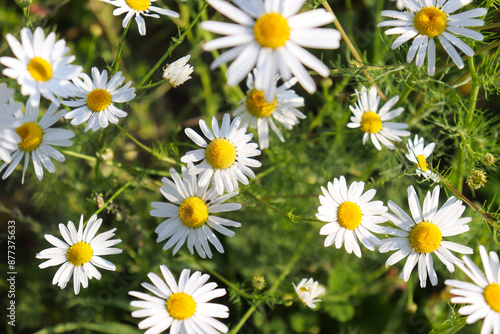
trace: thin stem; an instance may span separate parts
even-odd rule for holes
[[[113,66],[113,71],[112,75],[116,74],[118,70],[119,65],[121,56],[123,49],[125,37],[128,31],[129,27],[131,23],[131,20],[130,20],[127,25],[124,29],[120,40],[118,49],[117,54],[112,66]]]
[[[136,91],[141,90],[143,90],[153,88],[161,85],[165,83],[167,83],[163,80],[159,81],[157,81],[157,82],[142,86],[136,87]]]
[[[227,286],[237,293],[243,297],[248,299],[252,299],[253,297],[249,294],[245,292],[240,289],[234,284],[223,276],[214,270],[203,264],[193,257],[194,262],[199,266],[205,271],[209,273],[213,276],[214,276],[221,281]]]

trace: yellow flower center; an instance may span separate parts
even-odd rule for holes
[[[367,111],[369,112],[365,112],[362,116],[360,128],[361,128],[361,131],[369,133],[378,133],[382,128],[382,121],[379,115],[376,113],[372,111]]]
[[[126,4],[132,9],[139,11],[144,11],[148,9],[150,5],[150,1],[148,0],[125,0]]]
[[[184,200],[181,204],[179,208],[179,217],[182,223],[188,227],[193,228],[197,228],[205,224],[208,218],[208,208],[204,201],[197,197],[189,197]]]
[[[446,29],[447,23],[447,17],[445,13],[441,10],[435,7],[427,7],[422,9],[415,15],[413,23],[415,28],[420,34],[433,38],[439,36]]]
[[[276,98],[272,103],[269,103],[265,100],[263,91],[257,90],[254,88],[247,94],[245,102],[247,110],[255,117],[263,118],[271,115],[276,108],[277,104]]]
[[[421,222],[416,225],[411,231],[409,236],[410,244],[417,252],[422,253],[429,253],[435,251],[439,247],[442,240],[442,234],[439,228],[434,224],[430,222]]]
[[[489,305],[492,310],[498,313],[500,313],[500,284],[495,283],[491,284],[490,284],[485,288],[483,293],[484,295],[485,302]]]
[[[306,292],[309,290],[305,287],[301,287],[299,290],[302,292]]]
[[[49,80],[52,78],[53,74],[52,68],[49,62],[48,62],[44,59],[39,57],[36,57],[32,58],[27,66],[27,68],[32,77],[37,81],[44,81],[44,82]]]
[[[215,169],[225,169],[233,165],[236,160],[236,148],[230,141],[226,139],[219,138],[210,142],[205,151],[205,156],[208,163]]]
[[[417,156],[417,159],[418,163],[417,167],[419,167],[422,171],[427,172],[428,168],[427,169],[427,164],[426,159],[424,155],[421,154]]]
[[[95,89],[90,92],[87,96],[86,102],[87,106],[91,111],[95,112],[99,112],[103,110],[108,107],[111,103],[111,94],[107,91],[104,89],[98,88],[100,89]]]
[[[42,141],[43,136],[43,132],[40,126],[32,122],[27,122],[21,126],[16,129],[16,133],[18,134],[21,139],[21,141],[18,145],[20,149],[26,152],[30,152],[34,150],[39,146]]]
[[[337,214],[337,218],[340,225],[346,229],[350,230],[354,230],[361,222],[362,218],[362,213],[360,207],[356,203],[350,202],[344,202],[338,207]]]
[[[90,261],[93,255],[93,251],[91,247],[88,243],[81,241],[71,246],[68,250],[66,256],[69,262],[75,266],[78,267]]]
[[[281,15],[277,13],[270,13],[262,15],[255,23],[254,30],[255,39],[262,47],[277,48],[283,46],[289,38],[290,29],[287,20]]]
[[[168,312],[173,319],[180,320],[184,320],[191,317],[195,313],[196,309],[196,303],[193,298],[193,297],[183,292],[179,292],[171,295],[166,302],[166,308]]]

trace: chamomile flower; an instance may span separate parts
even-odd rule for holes
[[[425,146],[423,137],[418,138],[418,135],[415,135],[414,140],[409,139],[406,145],[409,152],[406,156],[411,162],[415,163],[417,167],[416,171],[418,176],[423,176],[427,179],[430,179],[434,181],[439,181],[439,177],[428,168],[427,159],[431,154],[435,146],[433,142]]]
[[[128,114],[114,105],[114,103],[123,103],[128,102],[135,97],[135,88],[130,88],[131,81],[119,88],[125,79],[119,70],[108,82],[108,73],[104,69],[101,74],[95,66],[91,69],[92,75],[92,79],[86,74],[82,74],[83,81],[78,78],[72,79],[78,90],[75,94],[78,100],[72,101],[63,101],[64,104],[70,107],[78,107],[65,115],[65,119],[72,119],[71,124],[78,125],[88,120],[85,131],[91,130],[96,131],[100,128],[104,128],[108,126],[110,122],[114,124],[118,124],[118,117],[124,117]]]
[[[238,190],[238,181],[247,186],[249,182],[247,177],[255,178],[255,173],[248,167],[260,167],[261,163],[257,160],[250,158],[262,154],[255,143],[249,143],[253,136],[251,133],[246,133],[247,128],[239,128],[241,121],[239,117],[234,118],[231,123],[229,114],[225,114],[220,129],[215,115],[212,120],[212,130],[210,130],[204,120],[199,120],[199,125],[203,133],[209,141],[208,142],[190,128],[185,128],[185,133],[192,141],[203,148],[187,152],[180,160],[185,163],[203,161],[189,170],[191,174],[201,174],[198,183],[199,188],[207,185],[213,177],[217,192],[222,195],[225,189],[230,192]]]
[[[152,334],[162,333],[170,328],[169,333],[174,334],[184,333],[188,334],[201,333],[227,333],[228,327],[214,318],[228,318],[229,310],[227,306],[210,302],[213,299],[226,295],[226,290],[222,288],[217,288],[217,284],[213,282],[206,283],[211,276],[197,271],[190,276],[190,270],[184,269],[181,273],[178,284],[166,265],[159,265],[163,278],[151,272],[147,275],[153,284],[141,283],[142,287],[152,292],[154,296],[143,292],[129,291],[130,295],[140,299],[132,301],[129,305],[140,309],[132,312],[132,318],[146,318],[137,325],[141,330],[149,328],[145,333]]]
[[[461,307],[458,311],[459,314],[468,316],[466,320],[466,324],[471,324],[480,319],[484,319],[481,334],[500,333],[500,270],[498,253],[490,252],[489,256],[484,246],[480,245],[479,248],[484,269],[484,273],[480,270],[476,264],[466,256],[462,256],[465,264],[456,264],[474,283],[465,282],[457,280],[446,280],[445,284],[451,287],[450,293],[456,296],[450,299],[452,303],[463,304],[471,304]]]
[[[22,113],[23,104],[18,102],[14,102],[13,99],[14,90],[7,87],[6,83],[2,83],[0,86],[0,159],[7,163],[12,162],[11,152],[18,148],[18,144],[21,140],[21,139],[15,130],[22,124],[20,120],[15,118],[14,114]]]
[[[428,64],[427,71],[429,75],[434,75],[435,71],[436,51],[435,38],[437,38],[459,69],[464,67],[463,61],[455,48],[459,49],[469,56],[473,56],[474,52],[472,48],[456,36],[461,36],[478,41],[482,41],[484,37],[481,33],[464,27],[475,27],[484,25],[484,21],[476,18],[486,15],[487,11],[485,8],[477,8],[452,15],[449,15],[466,5],[472,2],[472,0],[401,0],[408,11],[403,12],[390,10],[382,11],[381,15],[395,19],[379,23],[378,27],[395,27],[386,31],[385,35],[401,35],[393,43],[391,48],[395,49],[414,37],[413,42],[408,51],[407,62],[411,63],[416,55],[416,66],[422,67],[427,53]]]
[[[127,13],[122,23],[122,27],[125,28],[128,24],[130,20],[134,15],[138,26],[139,33],[144,36],[146,33],[146,26],[144,18],[141,15],[148,17],[157,18],[161,17],[157,14],[178,18],[179,14],[174,11],[165,9],[151,5],[158,0],[99,0],[117,7],[113,12],[113,16],[118,16]]]
[[[421,208],[417,193],[411,185],[408,189],[408,200],[412,218],[406,212],[393,202],[389,200],[388,204],[389,208],[394,214],[387,213],[387,218],[395,224],[398,228],[386,228],[386,234],[398,236],[383,240],[379,249],[381,253],[398,250],[386,260],[386,267],[395,264],[404,258],[408,257],[400,277],[407,282],[414,267],[418,264],[418,273],[421,287],[425,287],[428,275],[433,286],[437,285],[438,279],[433,266],[433,253],[443,263],[450,272],[454,272],[454,265],[462,262],[450,252],[450,250],[464,254],[469,254],[473,253],[472,248],[442,239],[445,237],[454,236],[470,230],[468,224],[472,219],[468,217],[460,218],[465,209],[464,205],[453,197],[449,198],[442,207],[438,210],[440,189],[437,185],[432,192],[428,191]]]
[[[316,308],[315,302],[321,302],[321,299],[315,299],[319,296],[325,293],[324,287],[320,286],[318,282],[313,280],[313,278],[308,279],[304,278],[300,282],[297,287],[293,282],[292,284],[300,300],[307,306],[311,308]]]
[[[354,253],[357,257],[361,257],[361,250],[358,243],[358,240],[368,249],[372,251],[380,244],[380,240],[370,232],[381,233],[385,233],[385,229],[377,224],[384,223],[387,219],[384,215],[387,210],[382,201],[371,201],[376,194],[376,190],[370,189],[363,194],[364,186],[364,182],[353,182],[348,189],[344,175],[339,179],[335,178],[333,182],[328,182],[327,188],[321,187],[323,195],[318,196],[321,204],[316,215],[318,219],[329,223],[323,226],[320,231],[320,235],[327,235],[324,244],[325,248],[331,246],[334,242],[337,249],[341,248],[343,244],[348,253]]]
[[[256,69],[253,74],[249,74],[247,78],[247,83],[248,91],[245,98],[240,103],[241,105],[233,112],[234,116],[239,116],[242,120],[241,126],[249,128],[249,127],[257,129],[259,144],[261,150],[269,147],[269,127],[273,130],[283,143],[284,139],[280,131],[274,122],[273,119],[282,124],[286,129],[291,130],[293,126],[299,123],[299,119],[303,119],[307,117],[296,108],[304,106],[304,99],[290,89],[298,80],[293,78],[277,88],[275,99],[271,104],[264,99],[264,92],[255,88],[254,74],[258,73]]]
[[[170,64],[168,64],[164,70],[163,79],[168,82],[171,86],[175,88],[191,78],[190,74],[192,74],[194,70],[193,66],[187,63],[190,59],[190,55],[187,55]]]
[[[234,60],[227,70],[228,85],[237,85],[255,66],[260,74],[255,80],[255,89],[264,91],[265,99],[271,103],[275,97],[276,84],[275,79],[278,74],[286,81],[295,76],[304,89],[311,94],[315,92],[316,84],[303,65],[307,66],[325,78],[329,75],[329,68],[303,48],[335,49],[339,47],[341,37],[339,32],[333,29],[317,28],[335,21],[334,15],[323,9],[319,9],[297,14],[306,0],[281,1],[277,0],[233,0],[234,6],[222,0],[207,0],[215,9],[237,23],[226,23],[214,21],[206,21],[201,23],[201,28],[225,36],[205,43],[203,47],[206,51],[224,48],[232,48],[222,54],[211,64],[211,69],[215,69],[223,63]]]
[[[56,104],[51,104],[47,111],[39,121],[37,121],[39,109],[28,102],[25,109],[25,113],[18,118],[21,124],[15,130],[21,139],[16,150],[12,154],[12,161],[9,163],[4,163],[0,168],[0,172],[6,169],[2,177],[4,180],[11,174],[23,158],[25,158],[22,176],[22,183],[24,183],[24,176],[29,164],[31,154],[36,176],[40,181],[43,177],[43,166],[50,173],[55,173],[55,167],[51,159],[52,158],[60,162],[64,162],[65,158],[63,154],[56,150],[53,146],[72,146],[72,139],[75,135],[71,130],[61,129],[50,128],[66,113],[65,109],[58,112]]]
[[[358,100],[354,106],[349,106],[354,115],[350,117],[351,123],[346,124],[350,128],[359,128],[364,133],[363,140],[364,145],[370,137],[375,147],[380,151],[382,148],[381,143],[390,149],[394,149],[394,145],[389,140],[400,142],[402,141],[401,136],[409,136],[410,132],[403,130],[409,126],[404,123],[400,123],[386,122],[398,116],[405,110],[402,106],[393,110],[390,109],[399,101],[399,96],[395,96],[389,100],[378,110],[380,102],[380,96],[378,96],[375,85],[367,92],[366,87],[362,87],[361,92],[356,90]]]
[[[56,42],[56,36],[54,32],[49,33],[46,37],[42,28],[37,26],[34,33],[28,28],[22,28],[20,33],[22,45],[12,34],[6,34],[6,39],[10,47],[16,58],[8,57],[0,57],[0,62],[7,67],[1,72],[7,76],[16,79],[21,88],[21,93],[26,96],[30,96],[29,100],[33,107],[37,107],[40,100],[40,95],[56,104],[57,107],[60,102],[59,98],[67,98],[73,96],[73,86],[70,81],[81,73],[82,67],[69,64],[74,61],[75,56],[65,56],[69,50],[64,40],[60,40]]]
[[[96,277],[99,281],[102,275],[95,267],[113,271],[117,269],[114,264],[102,258],[101,256],[122,253],[121,249],[111,247],[121,242],[120,239],[109,239],[114,236],[115,228],[103,233],[96,235],[97,232],[102,223],[102,219],[94,215],[90,218],[86,227],[83,227],[84,218],[82,214],[77,232],[73,222],[69,221],[67,227],[63,224],[59,224],[59,230],[64,240],[62,240],[50,234],[45,234],[45,239],[55,247],[46,249],[35,255],[37,259],[49,259],[38,266],[42,269],[53,266],[61,265],[57,271],[53,279],[52,284],[56,284],[63,290],[73,276],[74,290],[75,294],[78,294],[80,290],[80,285],[87,289],[89,279]]]
[[[172,167],[170,171],[173,182],[166,178],[162,179],[163,185],[160,190],[169,203],[159,202],[150,203],[154,209],[150,211],[151,216],[166,218],[154,231],[158,234],[157,243],[169,239],[162,249],[165,250],[174,247],[173,252],[174,256],[186,241],[189,250],[192,255],[195,249],[202,258],[208,257],[212,259],[212,253],[208,241],[214,245],[217,251],[223,254],[224,248],[212,230],[212,229],[226,236],[232,237],[236,234],[226,227],[240,227],[241,223],[211,215],[215,213],[239,210],[242,204],[237,203],[222,203],[230,198],[236,196],[239,192],[233,192],[220,197],[214,188],[207,190],[208,184],[199,187],[196,175],[189,174],[188,169],[193,167],[191,163],[187,168],[182,166],[182,179]]]

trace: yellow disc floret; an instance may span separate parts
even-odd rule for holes
[[[183,292],[179,292],[177,293],[173,293],[166,302],[166,308],[171,317],[177,320],[184,320],[191,317],[195,313],[196,309],[196,303],[193,298],[193,297]]]
[[[187,197],[181,204],[179,208],[179,217],[182,223],[188,227],[193,228],[197,228],[205,224],[208,218],[208,208],[204,201],[197,197]]]
[[[361,131],[368,133],[378,133],[382,128],[382,121],[379,115],[376,113],[372,111],[368,111],[368,112],[363,113],[362,118],[360,123],[360,127]]]
[[[490,284],[485,288],[483,293],[485,301],[492,310],[498,313],[500,313],[500,284],[495,283],[491,284]]]
[[[281,15],[277,13],[269,13],[263,15],[255,22],[254,29],[255,40],[263,47],[274,48],[278,48],[284,45],[289,38],[290,30],[287,20]]]
[[[148,0],[125,0],[126,3],[131,9],[139,11],[144,11],[148,9],[150,5],[150,1]]]
[[[88,243],[81,241],[71,246],[68,250],[66,254],[67,260],[72,264],[77,267],[78,267],[90,261],[92,257],[93,251],[91,247]]]
[[[210,142],[205,151],[205,156],[208,163],[215,169],[225,169],[233,165],[236,160],[236,148],[228,139],[218,138]]]
[[[276,98],[272,103],[269,103],[265,100],[263,91],[257,90],[254,88],[247,94],[245,102],[247,110],[255,117],[263,118],[269,116],[273,113],[276,108],[277,104]]]
[[[428,168],[427,169],[427,164],[425,156],[420,154],[420,155],[417,156],[418,166],[422,171],[427,172]]]
[[[87,96],[86,102],[87,106],[91,111],[95,112],[99,112],[103,110],[108,107],[111,103],[111,94],[107,91],[104,89],[99,88],[91,91]]]
[[[439,36],[446,29],[447,23],[447,17],[445,13],[441,10],[435,7],[427,7],[422,9],[415,15],[413,23],[415,28],[420,34],[433,38]]]
[[[18,143],[20,149],[26,152],[30,152],[34,150],[39,146],[42,141],[43,136],[43,132],[40,126],[32,122],[27,122],[21,126],[16,129],[16,133],[18,134],[22,141]]]
[[[51,79],[53,75],[53,71],[51,66],[49,62],[42,58],[38,57],[33,57],[30,61],[27,66],[28,71],[33,78],[37,81],[47,81]]]
[[[344,202],[338,207],[337,214],[337,218],[340,225],[346,229],[350,230],[354,230],[361,223],[362,217],[362,213],[360,207],[356,203],[350,202]]]
[[[439,228],[434,224],[430,222],[421,222],[416,225],[411,231],[409,235],[409,240],[411,245],[417,252],[422,253],[429,253],[434,251],[439,248],[440,244],[442,240],[442,234]]]

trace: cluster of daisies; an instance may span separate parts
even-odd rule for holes
[[[203,43],[204,50],[228,49],[212,62],[211,70],[230,61],[226,78],[229,85],[236,85],[246,78],[247,93],[232,115],[224,114],[220,123],[214,116],[210,125],[203,120],[199,121],[200,134],[189,127],[184,132],[200,148],[187,152],[180,160],[184,165],[179,173],[171,167],[170,178],[163,178],[160,191],[168,202],[153,202],[150,214],[163,220],[156,229],[157,243],[165,242],[163,250],[172,249],[173,256],[186,244],[190,254],[196,253],[202,258],[213,258],[212,247],[220,253],[225,251],[215,232],[231,238],[241,223],[214,214],[239,210],[242,204],[225,202],[238,194],[239,184],[248,185],[261,163],[255,158],[270,145],[270,128],[282,142],[284,138],[278,125],[290,130],[306,117],[298,108],[304,106],[304,99],[291,89],[297,82],[311,95],[317,87],[306,66],[323,77],[329,77],[329,67],[304,48],[337,49],[340,45],[341,35],[336,29],[320,28],[335,21],[333,13],[320,9],[300,12],[306,0],[232,0],[233,4],[223,0],[206,0],[215,10],[235,22],[203,21],[201,29],[225,36]],[[373,201],[377,190],[365,190],[364,182],[354,182],[348,187],[344,175],[323,187],[317,218],[327,223],[319,232],[326,237],[324,247],[333,245],[361,257],[361,245],[373,252],[377,247],[381,253],[395,251],[387,260],[386,267],[407,258],[401,276],[407,282],[416,264],[421,287],[425,287],[428,278],[433,286],[439,282],[433,264],[433,253],[451,273],[457,265],[475,284],[453,280],[444,281],[452,288],[452,303],[472,304],[459,309],[469,324],[484,317],[483,333],[500,332],[500,266],[497,254],[479,247],[485,274],[466,256],[461,260],[451,253],[472,254],[471,248],[444,239],[469,231],[470,218],[461,216],[466,208],[453,196],[439,209],[439,185],[426,195],[422,206],[414,187],[408,187],[409,214],[394,202]],[[66,157],[54,147],[70,147],[75,134],[70,130],[52,127],[62,118],[69,119],[72,125],[86,124],[85,130],[98,131],[128,114],[118,106],[135,98],[135,90],[119,72],[109,74],[94,67],[89,77],[74,61],[64,40],[57,41],[54,31],[46,35],[40,26],[33,32],[26,27],[20,31],[20,41],[10,34],[5,37],[15,57],[0,57],[4,75],[17,80],[21,94],[29,97],[25,105],[13,100],[15,91],[0,83],[0,159],[4,162],[0,167],[4,179],[12,173],[24,157],[22,181],[31,159],[38,179],[42,180],[44,170],[55,173],[54,159],[62,163]],[[160,265],[161,277],[154,273],[147,274],[151,282],[141,286],[154,295],[131,290],[130,295],[137,298],[130,304],[140,309],[132,312],[132,317],[145,318],[137,325],[149,333],[160,333],[168,329],[173,333],[207,333],[228,332],[227,326],[213,318],[228,318],[229,307],[209,302],[226,294],[226,290],[208,281],[210,275],[182,270],[178,283],[167,266]],[[422,67],[427,54],[428,74],[435,74],[436,37],[459,69],[465,66],[456,48],[472,57],[474,50],[457,36],[482,41],[483,34],[465,27],[483,26],[486,9],[478,8],[451,15],[472,1],[457,0],[399,0],[398,6],[402,11],[383,11],[382,15],[394,19],[378,25],[394,27],[386,31],[386,35],[400,35],[391,46],[395,49],[413,38],[406,60]],[[103,220],[94,215],[86,222],[81,216],[78,231],[73,223],[58,225],[63,240],[46,233],[45,239],[54,246],[36,254],[37,259],[47,259],[39,267],[59,266],[52,283],[64,288],[72,277],[75,295],[93,278],[102,278],[97,268],[116,271],[115,265],[101,257],[123,252],[114,246],[122,241],[113,238],[116,228],[97,235]],[[393,96],[381,106],[381,98],[375,86],[356,90],[357,101],[350,108],[353,114],[348,128],[359,128],[363,133],[363,145],[370,139],[376,149],[395,149],[394,143],[409,135],[408,124],[389,122],[403,113],[404,107],[395,107],[400,97]],[[118,7],[113,12],[115,16],[126,14],[122,27],[127,28],[134,16],[141,36],[147,34],[144,17],[179,16],[176,12],[151,5],[156,0],[100,0]],[[417,135],[407,142],[408,158],[416,167],[417,174],[433,181],[441,179],[427,164],[435,144],[424,145],[424,139]],[[163,78],[174,87],[186,82],[193,71],[188,55],[164,68]],[[299,299],[310,308],[315,308],[325,290],[317,281],[304,278],[297,286],[293,285]],[[256,129],[259,144],[253,142],[249,128]],[[392,237],[381,240],[375,234]]]

